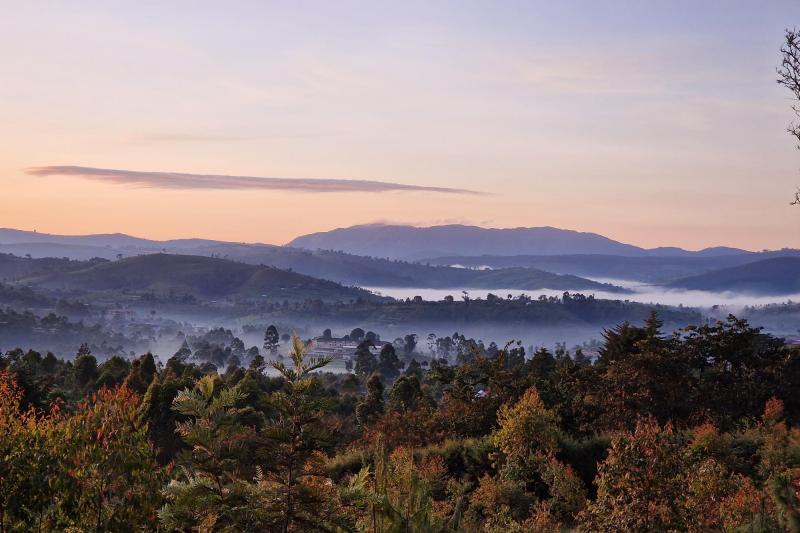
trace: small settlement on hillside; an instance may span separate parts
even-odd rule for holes
[[[359,341],[351,339],[347,337],[340,338],[319,336],[313,339],[311,344],[308,348],[307,355],[314,357],[330,357],[336,360],[350,361],[354,357],[359,345],[365,341]],[[388,342],[377,340],[373,340],[369,346],[370,352],[377,356],[383,347]]]

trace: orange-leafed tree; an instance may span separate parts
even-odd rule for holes
[[[95,531],[109,531],[153,527],[157,524],[157,511],[161,503],[160,490],[166,480],[164,471],[155,461],[155,451],[147,436],[147,428],[139,422],[140,395],[123,386],[115,389],[104,388],[93,394],[90,400],[80,403],[76,413],[63,423],[61,456],[66,473],[61,489],[66,497],[60,500],[60,513],[70,526]]]
[[[633,433],[622,433],[614,438],[607,459],[601,464],[596,482],[598,490],[596,499],[583,514],[582,527],[584,531],[617,533],[647,531],[686,531],[686,524],[681,501],[686,486],[681,450],[675,434],[669,426],[662,428],[654,419],[641,419],[637,424]]]

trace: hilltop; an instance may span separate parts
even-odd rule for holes
[[[127,258],[111,262],[91,263],[82,268],[45,274],[26,278],[20,281],[52,289],[99,291],[147,291],[159,294],[188,294],[204,298],[240,297],[245,298],[266,298],[272,300],[294,300],[317,299],[329,301],[347,301],[359,298],[376,298],[366,291],[315,278],[269,266],[256,266],[223,259],[197,256],[164,254],[160,253]]]
[[[296,238],[286,245],[310,250],[321,249],[336,250],[354,254],[401,259],[418,259],[448,255],[462,255],[467,256],[532,254],[539,255],[600,254],[630,257],[653,256],[699,255],[708,256],[738,254],[744,250],[720,247],[693,252],[673,247],[648,250],[640,247],[620,242],[598,234],[548,227],[527,227],[500,229],[461,225],[446,225],[426,227],[417,227],[404,225],[370,224],[335,229],[330,231],[315,233]]]
[[[733,267],[777,257],[800,256],[800,250],[783,250],[763,252],[742,252],[735,254],[713,255],[688,255],[632,257],[609,255],[563,255],[559,256],[529,255],[500,256],[494,255],[470,256],[450,256],[425,259],[427,263],[438,265],[459,265],[471,268],[488,268],[499,269],[519,267],[540,269],[550,272],[595,278],[634,280],[650,283],[667,283],[678,279],[702,274],[725,268]]]
[[[0,276],[10,280],[18,269],[41,273],[53,268],[69,271],[77,266],[47,258],[59,257],[87,261],[112,260],[141,255],[165,253],[227,259],[255,266],[266,265],[342,284],[366,287],[462,288],[510,289],[525,290],[550,289],[578,291],[623,291],[618,287],[593,281],[598,278],[632,280],[661,284],[773,258],[800,257],[800,251],[791,249],[757,252],[718,246],[693,252],[674,247],[646,249],[618,242],[596,234],[549,228],[496,229],[454,225],[419,228],[409,226],[367,225],[341,229],[299,237],[285,246],[257,243],[239,243],[195,238],[158,241],[118,234],[67,236],[0,228],[0,252],[43,259],[30,264],[4,265],[0,259]]]
[[[716,270],[700,275],[683,278],[670,283],[667,287],[699,290],[716,291],[732,291],[757,294],[775,295],[800,293],[800,257],[778,257],[750,263],[738,266]]]
[[[63,273],[84,268],[103,261],[81,261],[64,258],[27,258],[5,253],[0,253],[0,281],[14,281],[19,279],[45,275],[49,273]]]
[[[75,259],[101,258],[111,260],[131,255],[166,253],[222,258],[252,265],[266,265],[344,284],[373,287],[474,288],[531,290],[538,289],[622,291],[617,287],[574,276],[562,276],[534,268],[506,270],[492,272],[443,266],[434,266],[404,261],[362,256],[323,250],[308,250],[264,244],[248,244],[196,239],[185,239],[169,241],[152,241],[121,235],[59,236],[13,230],[0,230],[0,251],[19,255],[30,254],[35,258],[54,257],[69,257]],[[27,238],[36,242],[25,242]]]

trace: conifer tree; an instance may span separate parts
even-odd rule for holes
[[[338,497],[324,467],[324,455],[321,450],[330,440],[330,435],[323,423],[323,417],[330,407],[330,402],[316,394],[317,380],[313,373],[330,363],[330,358],[308,358],[305,354],[305,346],[298,336],[293,335],[290,356],[292,365],[288,366],[282,362],[272,362],[272,367],[279,372],[285,383],[284,388],[273,393],[270,400],[273,415],[267,421],[260,439],[264,444],[258,454],[263,454],[263,469],[258,475],[256,481],[266,507],[274,518],[271,527],[278,531],[325,531],[333,529],[337,521],[344,520],[344,515],[338,508]]]

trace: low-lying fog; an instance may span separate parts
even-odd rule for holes
[[[730,313],[740,316],[748,314],[743,312],[745,307],[800,301],[800,294],[777,296],[761,296],[740,293],[669,289],[636,281],[613,279],[594,279],[599,282],[625,287],[633,292],[629,294],[621,294],[602,291],[573,291],[603,299],[626,300],[648,304],[657,304],[698,308],[705,316],[721,318]],[[552,347],[556,342],[565,342],[568,347],[583,343],[601,340],[604,327],[585,327],[522,326],[510,325],[506,328],[495,325],[472,324],[458,328],[469,336],[500,343],[510,339],[521,339],[527,345]],[[441,300],[450,295],[457,299],[463,296],[462,291],[466,291],[471,299],[484,298],[490,293],[505,298],[510,294],[514,297],[524,294],[535,298],[543,294],[549,296],[561,296],[565,290],[542,289],[531,291],[512,289],[448,289],[364,287],[374,292],[399,299],[413,298],[420,295],[424,300],[434,301]],[[763,326],[766,332],[781,336],[797,334],[798,328],[790,314],[782,321],[758,319],[756,326]],[[664,331],[670,331],[670,326],[666,326]]]
[[[535,346],[554,347],[556,343],[565,343],[567,347],[601,341],[604,328],[615,326],[611,323],[594,325],[527,324],[498,322],[492,320],[454,323],[416,323],[401,321],[397,323],[374,323],[318,317],[313,315],[283,319],[275,317],[262,324],[263,318],[251,317],[232,319],[204,316],[177,316],[166,310],[159,310],[159,317],[179,322],[177,329],[191,332],[195,326],[208,329],[221,326],[230,329],[245,342],[246,347],[262,345],[263,339],[262,329],[248,330],[245,326],[264,326],[274,321],[281,334],[296,331],[304,340],[321,335],[324,329],[331,328],[335,336],[345,335],[356,327],[374,331],[387,341],[413,333],[418,335],[420,352],[427,353],[427,337],[431,332],[440,337],[458,332],[487,344],[493,341],[500,345],[512,339],[521,340],[526,347]],[[596,279],[632,290],[632,294],[620,294],[601,291],[569,291],[593,295],[597,298],[699,308],[703,315],[711,319],[722,318],[729,313],[746,318],[755,326],[763,326],[766,332],[781,336],[797,336],[800,317],[797,312],[763,313],[753,316],[753,311],[745,312],[743,307],[800,301],[800,294],[780,296],[756,296],[738,293],[721,293],[686,290],[668,290],[658,286],[618,279]],[[528,291],[505,289],[448,289],[364,287],[374,292],[400,299],[420,296],[426,300],[442,300],[448,294],[459,300],[464,290],[472,299],[483,298],[490,292],[501,297],[527,295],[535,298],[540,295],[561,296],[564,290],[542,290]],[[182,339],[174,335],[152,338],[148,347],[164,362],[181,347]],[[6,347],[19,345],[46,351],[55,348],[49,345],[27,345],[25,339],[5,338],[0,334],[0,339]],[[664,331],[669,332],[686,324],[665,324]],[[340,361],[329,369],[336,371],[345,371]],[[68,357],[77,350],[77,346],[58,355]],[[283,354],[288,353],[289,346],[284,342],[279,351]]]
[[[643,303],[704,308],[710,308],[714,306],[723,306],[732,310],[749,306],[800,301],[800,294],[777,296],[765,296],[728,292],[716,292],[676,289],[669,289],[636,281],[600,278],[595,278],[594,281],[613,284],[634,291],[630,294],[622,294],[603,291],[585,290],[568,291],[582,293],[586,295],[592,294],[597,298],[616,300],[626,300]],[[534,290],[504,289],[473,289],[467,288],[449,289],[376,287],[363,287],[366,289],[384,296],[403,299],[420,296],[425,300],[434,301],[443,300],[445,296],[450,295],[457,299],[462,298],[462,291],[466,291],[471,299],[484,298],[490,293],[503,297],[511,294],[513,298],[523,294],[536,298],[540,295],[553,296],[561,296],[565,290],[541,289]]]

